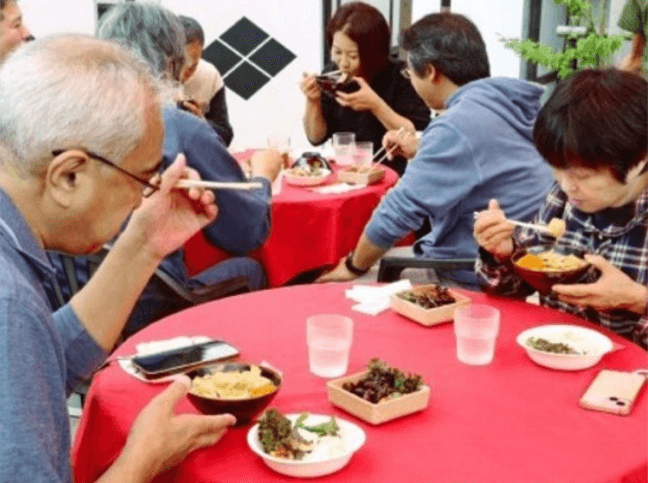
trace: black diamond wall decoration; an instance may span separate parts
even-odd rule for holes
[[[245,17],[243,17],[223,34],[219,37],[225,42],[241,54],[247,55],[270,36]]]
[[[216,67],[223,77],[231,69],[243,59],[240,55],[235,52],[218,39],[216,39],[203,51],[203,58],[216,66]]]
[[[203,58],[215,65],[223,77],[226,86],[247,101],[253,95],[296,58],[295,54],[270,36],[246,17],[242,18],[208,46],[204,51]]]
[[[271,79],[248,62],[246,60],[224,78],[225,84],[232,90],[244,99],[247,100],[253,95]]]
[[[294,54],[274,39],[271,39],[258,50],[249,59],[270,75],[274,76],[278,73],[292,61],[296,58],[296,55]]]

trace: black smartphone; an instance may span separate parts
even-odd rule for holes
[[[134,365],[147,379],[153,379],[198,368],[216,362],[233,358],[239,355],[238,349],[223,341],[215,340],[181,348],[147,355],[137,356],[131,360]]]

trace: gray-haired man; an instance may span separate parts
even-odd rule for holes
[[[115,44],[79,35],[47,38],[27,45],[8,58],[0,69],[0,280],[0,466],[0,482],[72,482],[69,460],[70,443],[66,399],[77,382],[87,377],[112,349],[141,290],[163,257],[183,244],[195,232],[215,219],[217,211],[212,193],[194,189],[187,192],[173,187],[181,177],[199,178],[179,157],[163,174],[155,176],[161,164],[163,128],[158,89],[147,68]],[[187,378],[172,384],[146,407],[135,423],[124,449],[99,481],[144,482],[184,458],[191,450],[216,443],[234,419],[231,415],[212,416],[173,415],[173,406],[187,391]],[[49,249],[78,254],[93,252],[116,235],[131,212],[130,221],[93,278],[69,303],[52,314],[42,282],[55,275],[44,251]]]

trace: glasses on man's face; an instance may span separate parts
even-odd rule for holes
[[[87,156],[113,168],[125,175],[138,182],[142,188],[142,196],[146,198],[152,195],[155,191],[159,190],[159,185],[161,178],[162,164],[160,164],[158,171],[154,177],[156,181],[152,182],[143,179],[120,167],[111,161],[97,154],[87,150],[79,148],[75,148],[85,153]],[[66,150],[56,150],[51,152],[53,156],[58,156]]]

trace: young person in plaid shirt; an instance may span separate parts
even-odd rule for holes
[[[583,70],[569,79],[561,82],[543,108],[534,127],[534,139],[539,151],[553,168],[556,181],[536,219],[540,223],[547,223],[553,218],[564,219],[567,232],[555,242],[557,246],[565,246],[587,251],[585,258],[601,273],[588,273],[574,285],[555,285],[549,294],[540,298],[541,304],[574,314],[601,324],[648,349],[648,82],[641,77],[616,70]],[[533,230],[514,231],[495,199],[490,201],[489,208],[478,216],[474,226],[474,236],[481,248],[476,270],[487,291],[507,295],[527,295],[535,291],[514,273],[510,257],[516,247],[553,241]]]

